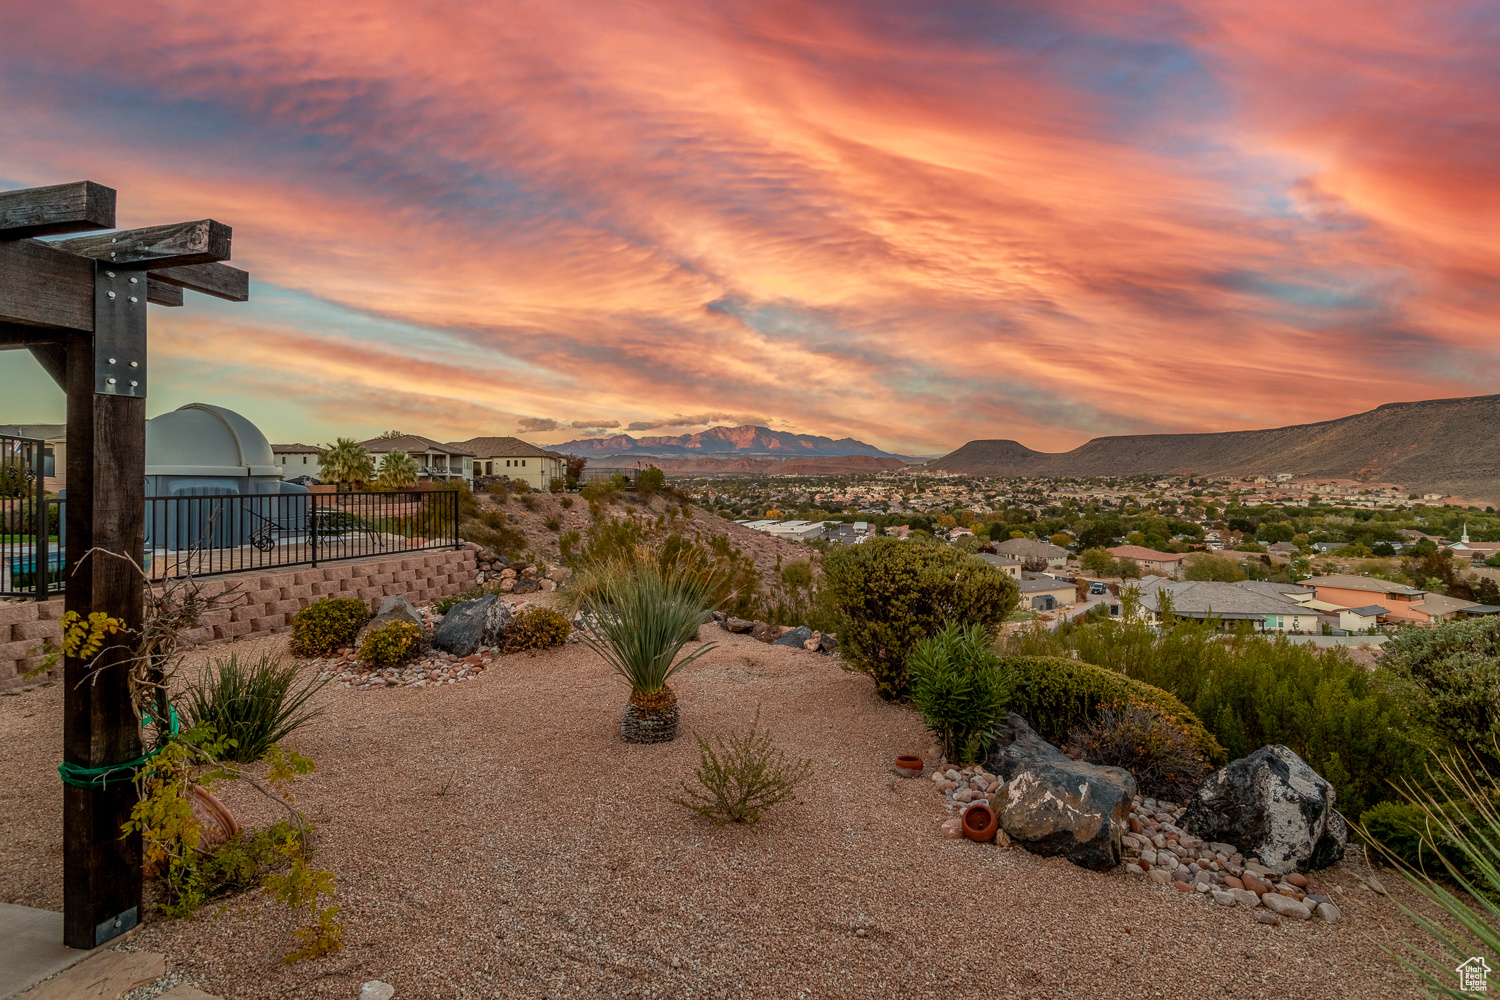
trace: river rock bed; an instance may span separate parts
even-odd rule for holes
[[[1315,916],[1330,924],[1341,920],[1341,912],[1311,876],[1295,872],[1281,877],[1274,874],[1255,858],[1245,858],[1233,844],[1206,842],[1177,826],[1186,807],[1138,795],[1133,801],[1129,822],[1131,832],[1121,836],[1125,851],[1124,871],[1170,887],[1183,894],[1201,894],[1210,904],[1255,909],[1257,922],[1276,924],[1282,919],[1307,920]]]

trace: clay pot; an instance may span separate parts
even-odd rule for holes
[[[227,807],[211,793],[199,785],[193,785],[191,807],[201,829],[200,848],[204,850],[215,850],[242,829]]]
[[[981,801],[973,803],[963,814],[962,831],[965,837],[977,842],[986,842],[994,839],[998,825],[996,815],[989,805]]]
[[[897,773],[907,777],[919,777],[924,769],[924,762],[920,757],[912,755],[903,755],[895,757],[894,766]]]

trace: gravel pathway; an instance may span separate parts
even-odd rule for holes
[[[1392,901],[1360,888],[1351,863],[1324,872],[1324,884],[1343,886],[1344,923],[1268,927],[1121,872],[1100,875],[1021,852],[941,838],[943,811],[928,782],[898,779],[887,768],[893,753],[934,751],[911,710],[879,702],[866,679],[840,671],[837,660],[705,629],[720,645],[678,678],[685,733],[672,745],[627,746],[617,736],[625,691],[585,647],[505,657],[474,681],[428,689],[324,690],[318,698],[328,711],[294,741],[320,768],[300,784],[299,802],[322,829],[318,863],[338,873],[348,947],[328,959],[282,967],[284,918],[256,894],[209,906],[189,921],[149,920],[128,947],[166,952],[179,979],[226,998],[354,998],[367,979],[395,983],[397,1000],[496,997],[978,997],[1033,998],[1278,997],[1410,997],[1414,986],[1381,949],[1412,935]],[[59,686],[0,697],[0,900],[60,909]],[[800,801],[780,807],[757,829],[717,829],[667,800],[698,759],[691,729],[709,735],[747,726],[757,703],[781,746],[816,763]],[[248,822],[267,822],[275,813],[243,789],[226,788],[223,798]],[[245,654],[285,646],[282,636],[228,646]]]

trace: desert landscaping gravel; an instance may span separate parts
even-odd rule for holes
[[[317,697],[326,712],[292,742],[319,763],[317,773],[299,782],[298,802],[321,829],[317,863],[337,873],[348,946],[329,958],[284,967],[285,918],[257,893],[211,904],[190,920],[149,919],[123,946],[166,953],[173,982],[188,982],[222,998],[349,998],[369,979],[394,984],[396,998],[564,997],[757,998],[835,997],[1136,998],[1170,997],[1375,998],[1414,996],[1414,983],[1384,950],[1414,936],[1394,902],[1410,895],[1388,871],[1389,898],[1361,887],[1358,856],[1320,874],[1344,916],[1339,924],[1258,925],[1239,912],[1117,870],[1102,875],[1020,851],[942,837],[946,813],[930,782],[903,780],[889,769],[894,753],[936,754],[912,710],[879,701],[866,678],[841,671],[836,659],[705,628],[718,647],[677,677],[684,732],[674,744],[627,746],[617,732],[626,690],[583,645],[503,657],[473,681],[427,688],[325,689]],[[0,901],[61,909],[60,686],[50,685],[0,699]],[[669,801],[699,758],[692,730],[708,736],[747,726],[757,706],[781,746],[816,763],[798,801],[778,807],[758,828],[717,828]],[[276,814],[243,787],[219,792],[244,822],[267,823]],[[189,671],[209,656],[286,649],[284,636],[200,649]]]

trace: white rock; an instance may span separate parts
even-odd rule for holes
[[[364,983],[361,988],[359,1000],[391,1000],[395,993],[395,989],[393,985],[377,980]]]
[[[1260,897],[1262,904],[1268,909],[1280,916],[1301,920],[1306,920],[1310,918],[1311,912],[1306,906],[1292,898],[1269,892]]]
[[[1327,923],[1332,924],[1338,922],[1341,918],[1341,913],[1337,907],[1332,902],[1325,902],[1317,905],[1315,912],[1322,919]]]
[[[1132,874],[1145,874],[1145,869],[1143,869],[1138,865],[1133,863],[1125,864],[1125,872]]]
[[[1214,890],[1211,894],[1214,903],[1220,905],[1228,907],[1233,907],[1238,905],[1238,901],[1232,892]]]
[[[1245,889],[1231,889],[1230,891],[1239,905],[1249,908],[1253,908],[1257,906],[1261,905],[1260,897],[1253,891]]]

